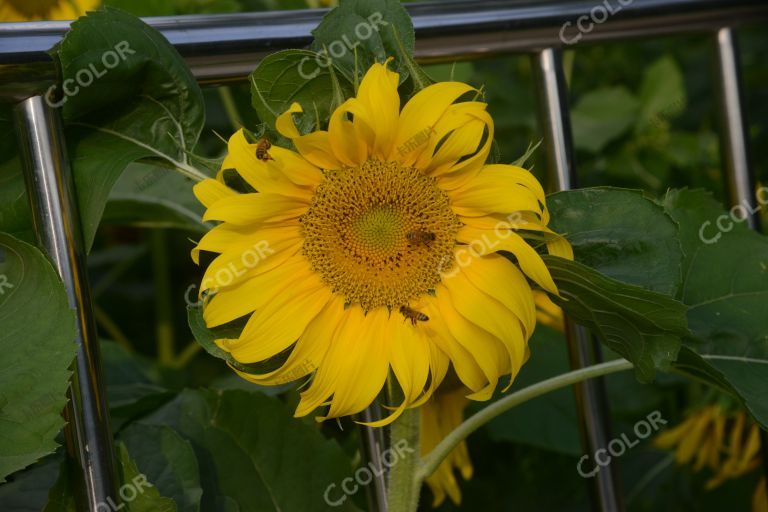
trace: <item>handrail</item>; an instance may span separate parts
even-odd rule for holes
[[[768,2],[760,0],[581,0],[454,0],[407,5],[415,26],[418,42],[415,54],[422,63],[471,58],[509,52],[528,52],[565,46],[576,37],[582,43],[716,30],[724,26],[736,26],[768,20]],[[268,54],[281,49],[307,46],[311,41],[311,32],[328,10],[315,9],[298,11],[275,11],[237,14],[176,16],[145,18],[147,22],[162,33],[180,51],[200,83],[216,83],[245,79],[257,61]],[[47,51],[60,40],[68,29],[68,22],[25,22],[21,23],[0,23],[0,95],[9,82],[20,83],[37,81],[43,71],[53,78],[53,70],[48,66],[34,67],[51,61]],[[610,6],[609,22],[595,23],[588,18],[596,6],[607,10]],[[34,73],[26,73],[20,77],[2,66],[11,64],[33,65]],[[590,31],[579,31],[577,24],[581,16],[588,16],[581,24]],[[596,11],[595,18],[599,20],[604,14]]]

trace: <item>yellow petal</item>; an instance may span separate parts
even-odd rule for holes
[[[427,315],[430,320],[424,324],[424,328],[427,332],[429,337],[449,358],[460,380],[473,392],[477,392],[487,385],[488,381],[472,355],[461,345],[451,333],[441,315],[437,302],[438,298],[428,297],[424,301],[421,311]]]
[[[521,237],[515,232],[508,230],[504,232],[480,230],[464,225],[457,234],[457,240],[469,245],[464,256],[465,259],[473,254],[480,254],[481,256],[498,251],[506,251],[511,253],[518,259],[518,264],[525,274],[545,290],[557,295],[558,291],[549,271],[538,253]],[[466,267],[471,267],[474,261],[481,258],[475,257],[467,263]]]
[[[279,132],[287,138],[291,139],[302,157],[314,165],[322,169],[340,169],[342,165],[333,153],[327,131],[315,131],[306,135],[301,135],[296,127],[292,117],[292,113],[301,113],[303,110],[300,104],[295,102],[291,106],[288,110],[279,116],[276,121],[276,127]]]
[[[511,373],[510,386],[525,361],[525,350],[527,346],[527,339],[523,332],[523,328],[515,312],[508,309],[498,301],[480,290],[462,273],[458,273],[453,277],[444,281],[445,286],[450,291],[451,300],[458,312],[470,322],[491,334],[502,342],[507,351],[511,365]]]
[[[344,313],[344,300],[339,296],[333,296],[323,309],[308,325],[298,340],[284,364],[278,369],[272,372],[261,375],[238,373],[245,379],[260,385],[277,385],[296,380],[306,376],[319,368],[324,357],[330,347],[334,332]]]
[[[298,226],[279,226],[256,230],[251,234],[230,243],[220,255],[213,260],[207,268],[201,283],[200,293],[206,290],[217,292],[240,283],[284,263],[289,258],[296,254],[302,246],[302,240]]]
[[[300,255],[295,255],[282,264],[267,272],[256,275],[237,284],[226,288],[212,297],[204,307],[203,315],[207,326],[211,328],[222,325],[252,312],[261,307],[267,302],[276,300],[287,289],[293,289],[312,277],[312,273],[306,258]],[[202,289],[207,289],[210,283],[203,282]]]
[[[208,208],[203,217],[203,221],[216,220],[231,223],[237,225],[248,225],[263,222],[277,222],[289,219],[295,219],[302,215],[308,208],[308,202],[300,198],[268,193],[250,193],[248,194],[238,194],[216,202]]]
[[[207,179],[198,183],[193,186],[193,193],[200,202],[208,208],[210,207],[221,199],[230,198],[238,195],[237,193],[219,181],[212,179]]]
[[[392,150],[397,132],[400,107],[400,99],[397,89],[399,82],[399,74],[386,68],[389,60],[384,64],[374,63],[368,71],[361,82],[356,97],[360,105],[367,113],[366,118],[376,122],[374,133],[375,137],[372,150],[372,156],[382,159],[386,159]]]
[[[274,299],[265,303],[255,311],[246,324],[239,339],[228,343],[227,349],[238,362],[249,363],[262,361],[277,354],[294,343],[309,323],[323,308],[329,301],[332,295],[330,289],[314,274],[302,282],[295,282]]]
[[[227,169],[235,169],[251,187],[260,192],[274,193],[291,196],[301,196],[309,200],[313,191],[300,187],[287,178],[276,160],[263,161],[257,157],[256,152],[258,144],[248,142],[242,129],[231,136],[228,143],[228,153],[222,164],[218,177],[223,182],[223,172]],[[271,157],[274,151],[271,147],[269,151]]]
[[[454,305],[452,296],[444,285],[440,285],[436,288],[437,304],[442,318],[454,338],[470,353],[485,376],[488,383],[483,389],[468,397],[474,400],[487,400],[494,392],[500,376],[510,371],[510,358],[502,342],[487,331],[472,323],[459,313]]]
[[[368,158],[370,149],[366,141],[359,139],[355,124],[364,123],[358,102],[355,98],[351,98],[335,110],[329,121],[329,140],[335,155],[343,164],[354,167],[363,164]],[[354,122],[347,117],[350,112],[354,115]]]
[[[448,107],[464,94],[475,89],[466,84],[458,82],[439,82],[425,88],[412,97],[403,108],[399,119],[394,147],[388,159],[401,161],[404,165],[412,165],[426,148],[427,144],[415,144],[416,139],[431,135],[434,127],[443,115]]]

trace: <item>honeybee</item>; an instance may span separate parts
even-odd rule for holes
[[[260,161],[265,161],[274,160],[271,156],[268,151],[271,147],[270,141],[266,138],[261,138],[258,142],[256,150],[256,156]]]
[[[406,238],[409,245],[423,245],[429,247],[432,242],[436,239],[436,234],[431,232],[420,230],[413,231],[406,232]]]
[[[402,305],[399,310],[406,320],[411,320],[412,325],[416,325],[418,321],[425,322],[429,320],[429,317],[421,312],[411,308],[405,305]]]

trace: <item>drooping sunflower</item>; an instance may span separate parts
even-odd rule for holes
[[[695,472],[707,468],[714,474],[705,484],[706,489],[714,489],[729,479],[739,478],[753,471],[761,465],[760,447],[760,428],[748,418],[743,410],[729,412],[719,404],[712,404],[692,413],[687,419],[677,426],[660,433],[654,440],[654,445],[660,448],[674,451],[676,463],[680,465],[692,465]],[[753,512],[761,512],[768,508],[765,498],[765,481],[761,479],[753,497]]]
[[[502,375],[515,376],[529,356],[527,341],[535,327],[535,310],[530,280],[546,291],[558,293],[544,261],[520,233],[535,232],[546,238],[549,253],[571,257],[569,244],[546,228],[549,218],[542,187],[529,171],[512,165],[486,165],[493,138],[493,122],[473,87],[459,82],[436,83],[418,92],[401,108],[397,74],[378,62],[367,71],[355,95],[333,111],[327,129],[300,134],[293,116],[303,111],[297,102],[277,118],[276,129],[294,144],[296,151],[251,140],[240,130],[229,139],[227,155],[216,178],[198,182],[193,191],[207,208],[203,220],[221,222],[202,238],[191,255],[198,261],[200,251],[219,253],[204,273],[200,293],[207,296],[203,316],[209,329],[249,316],[238,338],[215,340],[219,346],[241,364],[259,363],[277,356],[288,357],[277,370],[260,374],[239,373],[244,379],[268,386],[312,375],[311,384],[303,391],[295,415],[304,416],[321,406],[330,405],[322,419],[355,414],[368,406],[381,390],[391,370],[404,398],[378,426],[391,421],[407,407],[422,404],[441,382],[450,364],[475,400],[489,399]],[[225,176],[234,169],[256,192],[239,193],[227,186]],[[243,258],[254,246],[269,247],[265,258]],[[515,263],[495,251],[506,251],[515,258]]]
[[[0,4],[0,22],[32,21],[41,20],[71,20],[83,15],[88,11],[96,8],[101,4],[101,0],[4,0]]]
[[[420,409],[421,420],[420,425],[420,448],[423,455],[428,454],[446,436],[462,423],[464,410],[468,403],[465,390],[460,388],[445,390],[443,385]],[[445,500],[446,494],[456,506],[461,504],[461,491],[453,470],[458,470],[464,480],[469,480],[473,474],[473,468],[466,443],[462,441],[442,462],[434,473],[425,479],[433,495],[432,508],[438,508]]]

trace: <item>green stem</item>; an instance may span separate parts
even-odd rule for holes
[[[419,488],[423,480],[434,472],[451,451],[473,432],[497,416],[516,406],[529,400],[552,391],[592,378],[630,369],[634,366],[626,359],[618,359],[596,365],[583,368],[553,377],[530,386],[509,395],[489,405],[466,420],[441,441],[428,455],[423,458],[417,473],[415,485]]]
[[[420,457],[420,408],[413,408],[405,411],[391,426],[391,435],[390,449],[396,461],[390,468],[387,499],[389,512],[416,512],[421,484],[421,480],[417,479]]]
[[[182,350],[174,360],[172,366],[175,368],[181,368],[185,366],[199,353],[202,348],[200,344],[195,341],[193,341]]]
[[[170,365],[174,363],[174,337],[172,317],[172,303],[169,268],[165,234],[162,230],[151,230],[152,260],[155,294],[157,352],[159,361],[163,364]]]
[[[129,352],[133,352],[133,348],[129,340],[119,327],[108,315],[105,311],[96,304],[93,304],[93,309],[94,317],[97,323],[106,333],[109,337]]]
[[[235,101],[230,88],[227,86],[222,86],[218,88],[218,93],[227,116],[234,131],[236,131],[243,127],[243,122],[239,115]]]

